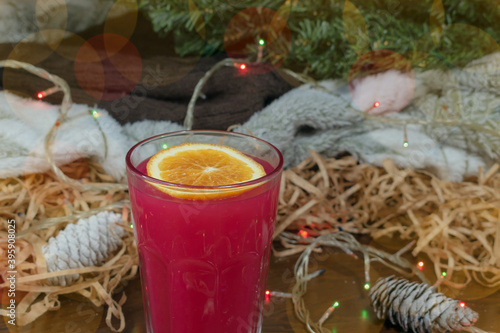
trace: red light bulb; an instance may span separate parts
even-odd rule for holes
[[[459,306],[463,308],[466,306],[465,302],[459,302]]]
[[[380,102],[379,101],[376,101],[375,103],[374,101],[373,108],[376,108],[380,106]]]
[[[424,262],[420,261],[418,264],[418,269],[421,270],[422,270],[424,266]]]
[[[244,70],[245,68],[246,70],[246,65],[245,64],[241,64],[240,67],[240,69]]]
[[[40,91],[37,95],[38,99],[42,99],[44,96],[45,95],[41,92]]]

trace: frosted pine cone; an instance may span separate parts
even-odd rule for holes
[[[101,212],[86,219],[81,219],[75,224],[68,224],[56,237],[52,237],[48,240],[48,244],[42,247],[42,252],[46,260],[48,273],[62,270],[93,266],[101,264],[105,261],[112,251],[116,250],[121,242],[121,238],[125,233],[122,227],[118,225],[121,220],[121,214],[110,212]],[[79,278],[79,274],[67,275],[48,279],[52,284],[64,286],[69,285]]]
[[[371,303],[379,319],[385,319],[387,316],[393,324],[401,326],[405,331],[409,330],[416,333],[425,333],[446,332],[455,330],[459,331],[471,327],[478,320],[478,314],[469,308],[463,303],[447,297],[441,293],[436,293],[434,287],[398,278],[391,276],[383,279],[379,279],[370,292],[370,297]]]

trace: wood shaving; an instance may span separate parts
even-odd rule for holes
[[[278,256],[285,256],[303,251],[303,245],[284,237],[277,237],[282,230],[297,232],[302,230],[307,232],[307,237],[315,237],[341,230],[358,234],[369,234],[373,239],[398,238],[409,242],[415,240],[416,244],[412,252],[413,257],[425,255],[432,261],[437,285],[442,284],[454,288],[463,288],[473,280],[487,287],[499,287],[500,282],[500,167],[497,163],[486,172],[480,169],[477,177],[460,183],[442,180],[426,171],[397,168],[391,160],[384,160],[382,168],[366,164],[359,164],[355,158],[350,156],[338,159],[326,159],[311,151],[312,156],[293,169],[284,171],[279,201],[277,225],[274,237],[280,239],[286,250],[274,252]],[[466,275],[466,281],[455,282],[453,276],[457,271]],[[442,272],[447,272],[446,277],[442,278]]]

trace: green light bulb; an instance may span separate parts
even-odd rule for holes
[[[260,39],[259,41],[259,45],[261,45],[261,46],[265,44],[265,43],[264,39]]]
[[[368,319],[368,311],[365,309],[363,309],[361,313],[361,318],[364,320]]]

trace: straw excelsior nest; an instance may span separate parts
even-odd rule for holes
[[[125,323],[121,309],[126,298],[124,293],[115,301],[113,293],[121,283],[132,278],[137,274],[138,260],[127,209],[121,204],[129,195],[123,190],[80,191],[63,182],[51,172],[41,174],[32,174],[16,178],[0,179],[0,263],[1,287],[8,287],[9,266],[8,261],[8,225],[15,221],[16,239],[15,243],[16,297],[16,325],[21,326],[28,324],[49,310],[56,310],[60,307],[59,295],[74,293],[84,296],[97,306],[108,304],[107,325],[115,331],[123,330]],[[50,238],[55,236],[69,224],[80,218],[87,217],[86,212],[116,203],[116,212],[122,213],[122,225],[124,232],[117,250],[111,253],[104,263],[98,267],[85,267],[48,273],[42,248]],[[102,169],[94,163],[81,159],[63,167],[62,171],[71,178],[78,179],[83,183],[114,182],[111,177],[102,173]],[[79,276],[77,280],[66,286],[52,284],[53,281],[68,275]],[[118,328],[113,328],[112,316],[120,321]]]
[[[368,234],[374,239],[390,239],[396,237],[408,243],[415,242],[412,256],[426,255],[433,265],[437,280],[435,285],[444,284],[451,288],[464,288],[471,280],[487,287],[500,287],[500,165],[495,165],[486,172],[480,169],[477,178],[459,183],[441,180],[429,172],[397,168],[391,160],[384,161],[383,168],[358,163],[352,156],[339,159],[325,159],[311,151],[312,156],[295,168],[284,172],[283,177],[275,238],[284,230],[291,230],[312,237],[342,230],[354,233]],[[288,255],[302,251],[308,246],[280,239],[287,250],[275,253],[279,255]],[[455,273],[461,273],[460,282],[453,278]]]

